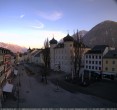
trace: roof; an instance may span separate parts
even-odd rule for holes
[[[0,50],[6,51],[5,52],[5,54],[10,54],[14,53],[10,50],[6,48],[0,47]],[[4,53],[4,52],[2,53],[3,55]]]
[[[40,57],[40,53],[41,52],[37,53],[34,57]]]
[[[112,58],[115,59],[113,58],[117,59],[117,50],[110,50],[106,55],[105,54],[103,58]]]
[[[55,49],[58,48],[64,48],[64,43],[60,43],[56,45],[58,46],[55,47]]]
[[[32,51],[31,54],[32,55],[33,55],[39,50],[36,49]]]
[[[63,38],[64,42],[70,41],[74,41],[73,37],[72,37],[68,34],[67,36]]]
[[[102,54],[102,51],[100,50],[90,50],[85,53],[87,54]]]
[[[97,45],[95,46],[91,49],[96,50],[103,50],[104,51],[106,47],[110,47],[107,45]]]
[[[57,40],[55,40],[54,37],[51,41],[50,39],[50,44],[57,44]]]
[[[85,54],[102,54],[104,51],[106,47],[110,47],[107,45],[97,45],[95,46],[90,50]]]
[[[22,53],[25,55],[27,55],[27,52],[24,52],[26,53]]]

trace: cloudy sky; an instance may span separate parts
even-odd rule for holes
[[[117,3],[113,0],[0,0],[0,42],[4,42],[16,44],[27,47],[36,48],[41,48],[43,45],[44,40],[48,37],[50,41],[53,37],[58,40],[59,40],[67,35],[68,31],[71,36],[73,34],[74,30],[90,30],[94,26],[99,23],[105,20],[110,20],[117,21]]]

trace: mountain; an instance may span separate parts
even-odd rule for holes
[[[13,44],[11,44],[0,42],[0,47],[6,48],[10,50],[15,53],[18,52],[26,52],[27,50],[27,48],[23,47]]]
[[[106,20],[108,21],[104,21],[98,24],[89,31],[83,38],[83,40],[84,44],[85,44],[90,47],[93,47],[95,45],[101,45],[103,44],[111,46],[116,48],[117,50],[117,44],[116,46],[117,42],[117,22]]]
[[[84,36],[84,34],[85,36],[88,31],[84,30],[82,30],[78,32],[79,35],[82,39]],[[78,33],[74,34],[73,33],[73,38],[76,39],[77,39],[77,35],[76,37],[77,34]]]
[[[80,30],[82,31],[79,31],[79,36],[84,37],[84,35],[89,31],[84,30]]]

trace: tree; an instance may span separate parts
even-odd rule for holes
[[[48,37],[47,40],[45,40],[44,44],[44,48],[42,54],[43,52],[43,60],[45,65],[43,65],[47,68],[50,68],[50,51]]]
[[[50,68],[50,48],[49,48],[49,42],[47,37],[47,40],[45,40],[45,42],[44,42],[44,49],[42,50],[42,54],[43,54],[44,67],[42,68],[43,70],[42,70],[42,81],[44,81],[44,79],[45,79],[46,83],[47,83],[47,73],[48,73],[48,70]],[[45,78],[43,79],[43,78]]]
[[[84,47],[85,47],[79,35],[78,34],[78,29],[76,34],[75,34],[77,38],[78,39],[74,40],[74,61],[73,59],[74,66],[73,64],[74,68],[74,72],[76,76],[79,76],[79,74],[82,64],[82,57],[84,53]]]

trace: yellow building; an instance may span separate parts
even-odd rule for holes
[[[113,74],[117,75],[117,50],[112,50],[108,52],[103,58],[103,73]]]

